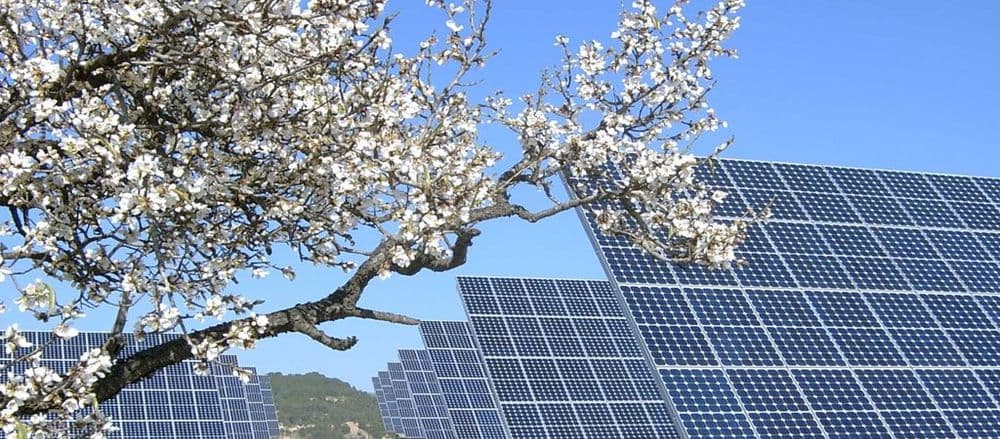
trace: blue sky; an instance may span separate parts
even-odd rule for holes
[[[751,0],[743,15],[743,25],[730,45],[740,50],[739,60],[722,60],[712,69],[718,82],[712,102],[737,140],[728,157],[991,176],[1000,176],[1000,155],[996,129],[1000,122],[1000,89],[994,83],[1000,63],[995,17],[1000,16],[1000,1],[833,1]],[[484,225],[465,266],[447,273],[428,273],[373,282],[362,301],[363,306],[403,313],[423,319],[464,319],[454,281],[456,274],[585,278],[604,279],[602,268],[575,214],[567,213],[535,225],[511,221]],[[500,88],[513,97],[536,88],[540,70],[558,63],[559,51],[551,44],[556,34],[566,34],[573,40],[606,39],[615,26],[619,1],[539,0],[533,1],[498,1],[489,35],[490,45],[503,51],[479,76],[484,82],[484,93]],[[396,349],[421,346],[416,328],[369,321],[346,321],[322,326],[333,336],[358,336],[358,346],[347,352],[334,352],[302,336],[293,335],[262,341],[255,351],[238,352],[243,362],[266,372],[318,372],[345,380],[364,390],[371,390],[370,376],[396,358]],[[294,284],[274,275],[263,281],[240,285],[249,296],[267,299],[261,310],[273,310],[321,297],[336,287],[343,277],[330,270],[300,271]],[[419,29],[444,21],[440,14],[423,6],[423,2],[396,0],[388,7],[401,13],[393,34],[401,50]],[[97,313],[82,326],[96,331],[108,327]]]
[[[824,1],[756,1],[750,1],[732,45],[740,50],[739,60],[721,60],[713,70],[718,83],[712,101],[737,141],[726,155],[740,158],[993,176],[1000,176],[1000,155],[996,129],[1000,122],[1000,88],[994,84],[1000,62],[994,18],[1000,15],[1000,1],[969,1],[952,4],[931,1],[877,2],[854,0]],[[508,222],[488,224],[471,251],[469,263],[457,270],[374,282],[363,300],[364,305],[406,313],[424,319],[464,319],[454,280],[458,274],[483,275],[600,278],[605,276],[576,216],[570,212],[536,225]],[[540,69],[556,64],[559,54],[551,41],[560,32],[575,41],[606,37],[613,30],[619,2],[550,0],[498,2],[489,38],[491,45],[503,51],[481,74],[487,91],[500,88],[514,97],[535,87]],[[263,342],[256,351],[240,354],[243,360],[266,371],[300,372],[319,371],[370,391],[370,376],[396,358],[396,349],[421,346],[416,328],[355,320],[323,326],[332,334],[359,336],[360,342],[349,352],[332,352],[301,336],[291,335]],[[417,6],[401,10],[396,40],[401,48],[410,26],[439,17]],[[290,291],[332,288],[330,273],[308,273],[292,286],[274,281]],[[286,294],[279,302],[293,304],[305,296]],[[403,2],[390,2],[389,8],[402,8]]]

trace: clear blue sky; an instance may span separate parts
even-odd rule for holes
[[[1000,34],[994,22],[1000,14],[1000,2],[990,0],[954,2],[924,1],[798,0],[749,0],[741,28],[731,44],[742,52],[739,60],[721,60],[713,70],[718,82],[712,102],[737,140],[728,157],[995,176],[1000,175],[998,139],[1000,88],[995,83],[1000,67]],[[472,249],[469,263],[457,270],[373,282],[362,301],[365,306],[408,314],[423,319],[464,319],[454,280],[458,274],[590,278],[605,276],[576,216],[570,213],[533,226],[513,221],[488,224]],[[490,45],[503,51],[482,73],[485,90],[502,89],[513,97],[536,87],[540,70],[557,63],[559,53],[552,45],[555,34],[566,34],[574,41],[606,37],[613,30],[620,2],[604,0],[497,1],[490,35]],[[256,351],[238,352],[242,361],[266,372],[318,372],[345,380],[362,389],[371,390],[370,376],[396,358],[396,349],[421,346],[416,328],[368,321],[348,321],[323,326],[333,336],[357,335],[361,341],[349,352],[334,352],[302,336],[290,335],[261,342]],[[261,282],[240,285],[249,296],[268,300],[261,310],[273,310],[320,297],[337,286],[342,277],[332,271],[301,271],[293,284],[275,275]],[[440,24],[442,16],[421,5],[425,2],[394,0],[388,7],[401,13],[394,37],[401,49],[415,28],[426,29],[428,19]],[[97,331],[108,327],[96,314],[82,326]]]
[[[935,1],[877,2],[856,0],[806,1],[749,0],[740,30],[731,44],[741,51],[739,60],[723,60],[713,69],[718,83],[713,102],[720,115],[730,122],[728,132],[737,138],[729,157],[993,176],[1000,176],[1000,157],[998,137],[1000,90],[996,83],[1000,69],[1000,36],[994,21],[1000,14],[1000,1],[939,2]],[[368,306],[401,312],[424,319],[464,319],[454,281],[457,274],[603,278],[603,272],[576,216],[566,213],[542,224],[500,223],[488,225],[472,249],[469,264],[452,272],[374,282],[363,301]],[[574,41],[606,37],[613,29],[620,2],[596,0],[497,1],[489,42],[503,51],[482,74],[488,89],[500,88],[514,96],[534,88],[540,69],[556,64],[558,53],[552,45],[555,34],[564,33]],[[370,375],[396,358],[396,348],[421,346],[416,328],[361,321],[329,325],[324,328],[337,335],[357,335],[361,340],[351,352],[332,352],[299,335],[262,342],[258,350],[241,355],[242,359],[266,371],[300,372],[319,371],[370,391]],[[438,17],[419,7],[399,10],[402,28]],[[295,289],[331,288],[329,273],[311,273],[297,281]],[[291,294],[282,303],[294,304],[300,296]],[[401,9],[406,2],[396,1],[388,7]]]

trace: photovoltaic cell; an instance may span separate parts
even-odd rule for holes
[[[754,208],[770,203],[774,216],[765,224],[755,225],[740,253],[751,267],[735,269],[732,278],[644,259],[642,254],[605,246],[598,230],[590,229],[614,286],[618,287],[682,425],[690,437],[998,437],[1000,412],[1000,328],[1000,183],[999,179],[729,160],[720,160],[712,179]]]

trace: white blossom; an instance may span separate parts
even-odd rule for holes
[[[725,196],[693,179],[697,161],[682,148],[703,134],[726,126],[707,101],[714,58],[736,54],[723,44],[739,26],[740,0],[722,0],[703,14],[685,14],[682,0],[660,13],[650,0],[638,0],[621,14],[610,40],[588,40],[571,50],[567,36],[556,37],[557,52],[565,57],[532,93],[515,100],[499,92],[479,101],[468,74],[487,65],[494,49],[487,47],[482,1],[427,1],[443,18],[412,46],[390,39],[385,0],[279,1],[159,0],[68,2],[0,0],[8,31],[0,33],[0,107],[0,238],[0,282],[31,271],[46,278],[24,285],[14,278],[16,308],[46,324],[56,338],[72,338],[89,307],[115,307],[133,323],[136,336],[165,331],[183,331],[201,371],[230,347],[253,348],[258,339],[289,330],[258,309],[262,301],[235,293],[236,281],[259,279],[274,269],[293,282],[298,265],[275,267],[271,252],[299,257],[301,262],[346,271],[349,281],[311,304],[321,323],[351,317],[408,320],[358,311],[357,300],[372,277],[458,267],[484,223],[511,217],[534,222],[576,207],[594,209],[603,232],[624,236],[659,258],[724,268],[737,262],[734,250],[745,235],[746,221],[719,222],[711,211]],[[44,368],[15,324],[4,331],[4,350],[24,355],[18,368],[5,367],[6,380],[0,390],[0,426],[8,436],[18,424],[54,437],[70,418],[100,435],[112,425],[93,405],[92,385],[110,369],[113,344],[88,352],[64,375]],[[483,142],[483,128],[492,126],[508,128],[521,148],[501,150]],[[574,185],[578,199],[560,198],[552,188],[562,176],[599,185],[603,193]],[[54,415],[20,423],[19,411],[27,400],[49,404]],[[516,198],[528,186],[550,196],[548,206],[532,212]],[[221,320],[236,316],[214,334],[198,333],[206,316]],[[337,350],[349,348],[354,342],[310,335]]]

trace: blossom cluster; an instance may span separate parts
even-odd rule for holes
[[[522,97],[525,107],[514,115],[507,110],[510,100],[494,99],[492,107],[498,120],[512,129],[522,141],[525,159],[522,175],[549,192],[546,177],[560,173],[569,176],[580,199],[596,198],[589,208],[600,218],[599,225],[604,233],[622,235],[661,259],[725,268],[738,262],[734,250],[744,239],[748,222],[761,217],[761,213],[750,212],[748,218],[722,224],[712,214],[713,208],[722,202],[726,194],[705,186],[695,178],[695,168],[708,162],[729,146],[729,141],[719,145],[707,160],[698,160],[689,152],[694,140],[726,126],[707,101],[712,82],[710,60],[737,54],[723,44],[741,24],[738,15],[744,0],[722,0],[695,19],[688,19],[682,7],[687,1],[678,1],[662,16],[652,0],[637,0],[620,16],[617,30],[611,33],[609,42],[584,41],[574,51],[567,36],[556,36],[555,45],[564,49],[564,64],[546,79],[548,87],[536,94]]]
[[[275,264],[271,252],[281,248],[308,263],[342,269],[352,276],[341,294],[328,296],[308,309],[312,325],[347,316],[400,321],[400,316],[356,310],[357,298],[371,276],[460,266],[481,222],[513,216],[532,221],[588,204],[600,210],[606,232],[624,235],[659,256],[714,266],[728,266],[745,231],[744,222],[718,223],[710,212],[722,197],[694,180],[695,158],[685,153],[684,144],[724,125],[707,103],[712,58],[734,54],[722,44],[739,25],[740,0],[724,0],[696,19],[686,18],[680,0],[662,15],[649,0],[635,1],[606,42],[588,41],[571,50],[567,37],[556,38],[565,55],[564,64],[547,78],[537,94],[524,96],[518,106],[499,93],[481,104],[470,98],[468,72],[487,63],[485,30],[492,6],[489,0],[427,1],[441,13],[440,31],[410,46],[392,42],[386,0],[205,0],[99,0],[84,2],[0,0],[0,251],[0,282],[9,282],[20,292],[13,302],[21,312],[51,324],[54,338],[75,338],[74,324],[88,308],[107,307],[118,310],[111,334],[180,331],[209,319],[231,323],[214,336],[187,337],[191,355],[205,365],[231,347],[252,348],[259,337],[299,330],[330,346],[351,346],[302,325],[274,325],[275,314],[251,314],[261,301],[233,291],[238,276],[261,278],[274,271],[294,280],[295,267]],[[3,335],[4,348],[25,371],[1,365],[0,424],[5,434],[60,435],[60,428],[109,428],[91,389],[122,350],[114,341],[85,354],[69,372],[60,374],[38,365],[39,351],[11,324]],[[497,149],[483,143],[479,132],[486,123],[511,128],[522,148],[508,168]],[[553,197],[550,208],[533,213],[512,199],[512,187],[534,185]],[[579,190],[574,199],[555,198],[549,187],[565,175],[575,181],[604,181],[601,191]],[[23,416],[27,406],[43,406],[59,416]],[[26,274],[35,272],[40,280],[23,283]]]

